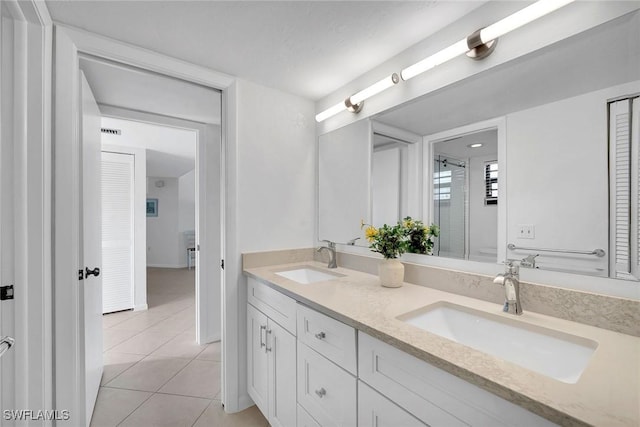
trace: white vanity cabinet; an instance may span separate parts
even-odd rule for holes
[[[427,427],[426,425],[394,403],[361,381],[358,381],[358,427]]]
[[[298,402],[318,424],[324,427],[335,426],[356,426],[357,422],[356,333],[355,329],[325,315],[299,304],[297,313],[298,323],[298,346],[297,365],[298,385],[297,390]]]
[[[295,426],[297,417],[296,392],[296,339],[294,335],[278,323],[251,304],[247,304],[247,381],[249,394],[272,426],[285,427]],[[287,297],[260,283],[251,279],[253,288],[263,292],[258,292],[263,298],[262,302],[269,307],[282,303]],[[281,316],[291,316],[295,321],[295,301],[291,299],[293,309],[292,313],[280,313]],[[276,292],[274,300],[269,299],[270,292]]]
[[[513,426],[550,427],[555,424],[514,404],[395,348],[364,333],[358,332],[358,369],[359,379],[375,389],[424,423],[432,427],[493,426],[509,427]]]

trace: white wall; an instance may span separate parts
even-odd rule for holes
[[[186,251],[183,251],[183,246],[182,236],[178,230],[179,218],[179,185],[178,178],[160,177],[147,177],[147,198],[158,198],[158,217],[147,217],[147,265],[155,267],[178,268],[186,266]],[[155,185],[157,181],[164,181],[164,186],[159,188]]]
[[[179,177],[178,181],[179,211],[179,220],[178,229],[180,232],[192,230],[195,230],[195,169]]]
[[[608,252],[609,215],[608,198],[608,126],[607,99],[640,92],[640,81],[601,90],[507,115],[507,156],[508,242],[521,246],[547,248],[585,250],[602,249]],[[597,269],[604,269],[603,275],[607,276],[608,258],[541,254],[537,261],[551,268],[571,267],[578,271],[595,274]],[[519,239],[517,229],[519,224],[535,225],[535,239]],[[572,173],[565,173],[570,168]]]
[[[469,172],[469,259],[474,261],[497,262],[497,230],[498,226],[497,215],[498,212],[497,205],[485,205],[484,201],[485,195],[485,175],[484,166],[487,161],[497,160],[497,154],[487,156],[470,158],[468,164]],[[500,186],[500,177],[498,184]],[[498,203],[502,203],[499,199]]]
[[[229,132],[236,137],[235,151],[228,154],[228,159],[235,163],[237,190],[237,199],[229,201],[237,204],[237,218],[227,218],[227,222],[236,232],[236,253],[238,257],[244,252],[309,247],[314,244],[316,205],[315,181],[316,171],[314,106],[311,101],[239,79],[235,87],[237,104],[236,120]],[[239,360],[226,363],[237,363],[239,377],[237,378],[238,394],[241,398],[240,406],[249,406],[251,402],[246,391],[246,278],[238,271],[227,270],[225,274],[238,275],[237,293],[238,299],[237,315],[238,323],[238,335],[227,340],[227,346],[238,346]],[[233,310],[232,306],[225,310]]]

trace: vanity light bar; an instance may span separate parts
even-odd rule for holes
[[[383,91],[388,88],[393,86],[400,81],[398,74],[394,73],[349,97],[343,102],[341,102],[331,107],[316,115],[315,119],[317,122],[321,122],[330,117],[339,113],[345,109],[356,113],[360,111],[365,100]]]
[[[576,0],[540,0],[519,11],[485,28],[476,31],[469,36],[434,54],[402,70],[400,74],[402,80],[407,80],[427,71],[456,57],[465,54],[475,59],[482,59],[489,55],[495,47],[498,38],[537,19],[550,13]],[[316,121],[321,122],[345,110],[356,113],[360,111],[365,100],[398,83],[400,79],[397,74],[393,73],[374,84],[316,115]]]
[[[576,0],[541,0],[487,27],[475,32],[471,35],[401,71],[402,80],[407,80],[454,58],[463,54],[467,54],[476,59],[481,59],[491,53],[495,45],[497,38],[525,25],[564,6]],[[479,54],[469,54],[473,51],[477,51],[484,46],[484,51]]]

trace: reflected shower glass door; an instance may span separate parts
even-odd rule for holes
[[[434,250],[435,255],[454,258],[466,259],[465,234],[465,223],[467,192],[466,166],[464,161],[436,154],[434,158],[434,221],[440,228],[440,235],[436,242]]]

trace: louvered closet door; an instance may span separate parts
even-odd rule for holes
[[[130,309],[134,307],[134,231],[133,227],[134,199],[134,156],[129,154],[102,152],[102,179],[103,233],[102,237],[103,255],[103,313]]]
[[[610,151],[610,240],[610,259],[611,277],[632,279],[640,277],[640,230],[638,226],[640,222],[640,212],[638,208],[640,197],[640,179],[638,171],[640,162],[639,138],[640,126],[640,102],[638,98],[633,98],[610,103],[610,122],[609,129]]]

